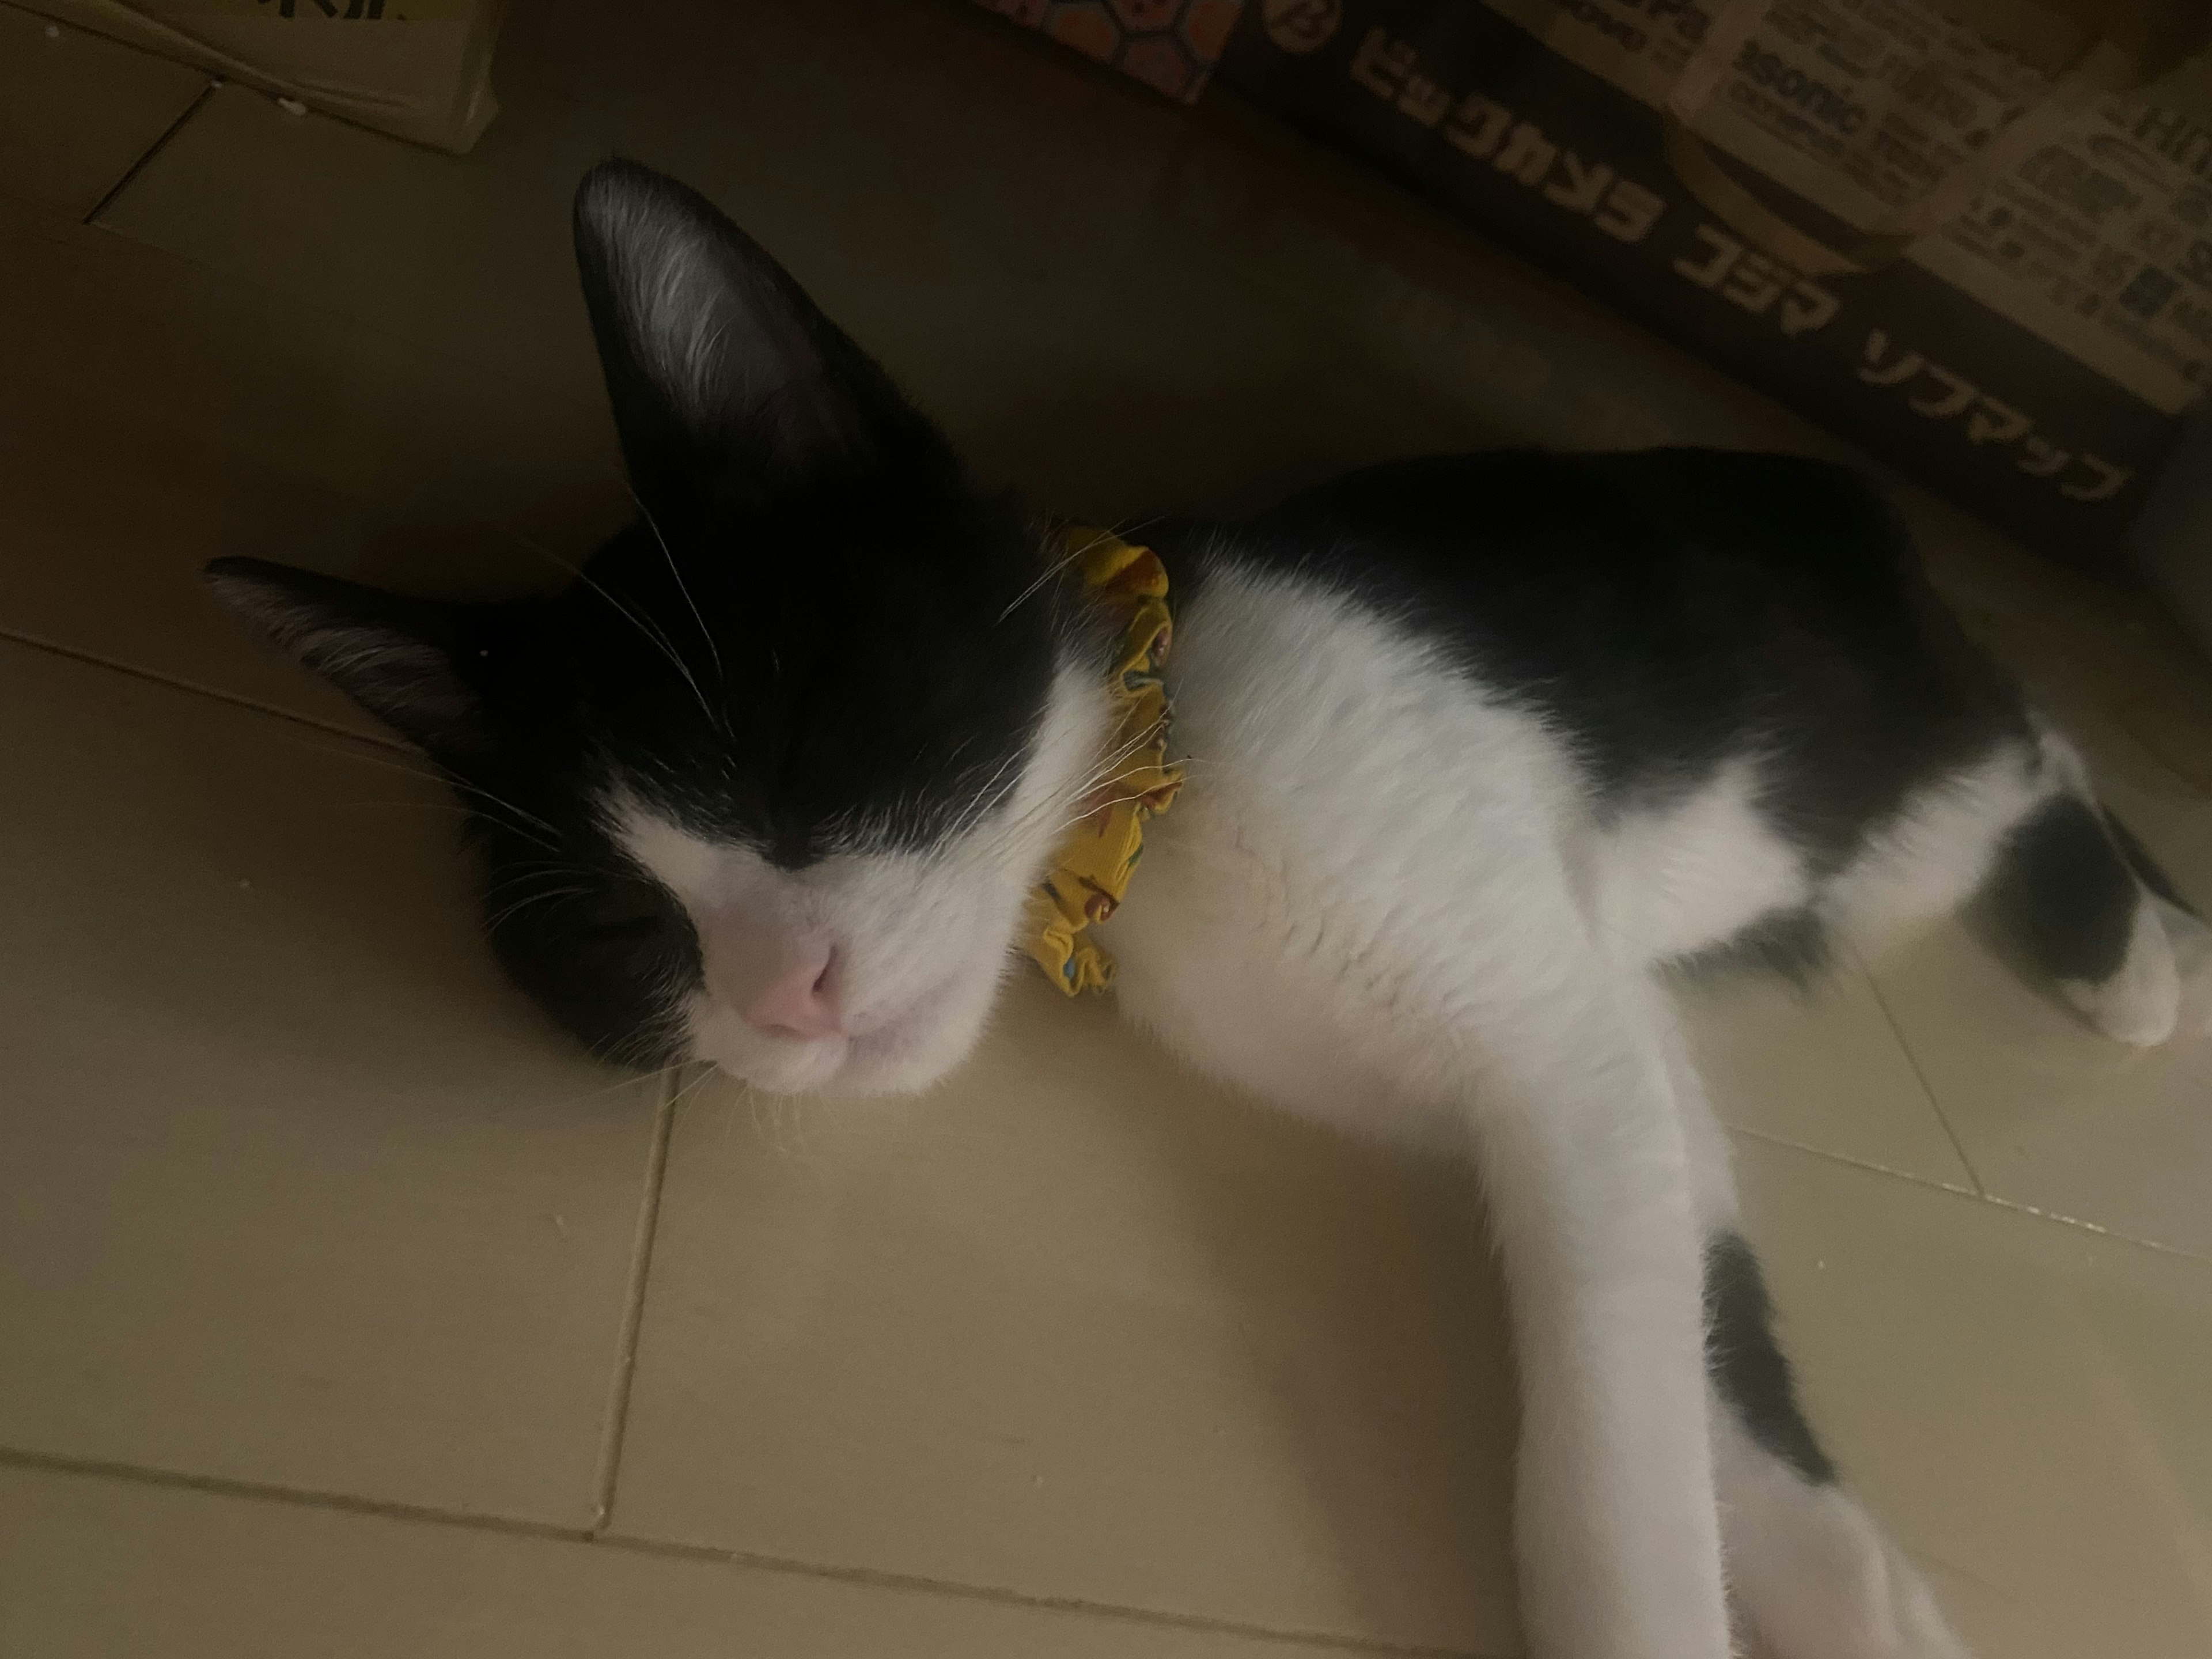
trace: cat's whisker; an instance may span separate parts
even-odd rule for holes
[[[1055,812],[1065,813],[1100,789],[1112,787],[1130,775],[1125,763],[1158,738],[1157,724],[1135,735],[1102,758],[1081,781],[1047,796],[999,828],[988,842],[992,850],[1004,851],[1026,838],[1045,817]],[[1073,813],[1054,833],[1062,832],[1100,808],[1094,804]]]
[[[553,890],[546,890],[530,892],[490,915],[485,924],[487,931],[494,931],[517,915],[533,905],[585,896],[590,890],[580,886]]]
[[[745,1097],[755,1139],[781,1159],[789,1161],[790,1151],[783,1139],[783,1115],[789,1103],[787,1097],[763,1094],[747,1085]]]
[[[1143,800],[1148,792],[1139,792],[1136,793],[1111,798],[1106,800],[1085,805],[1083,809],[1066,819],[1055,828],[1055,833],[1064,833],[1099,813],[1119,805]]]
[[[1133,736],[1097,760],[1085,776],[1065,788],[1066,795],[1079,797],[1110,784],[1127,773],[1126,763],[1154,740],[1159,729],[1156,724]],[[1048,809],[1049,799],[1038,804],[1041,809]]]
[[[1095,541],[1079,550],[1072,550],[1050,564],[1011,602],[1002,610],[996,620],[1000,623],[1005,623],[1030,599],[1047,586],[1092,546],[1097,544]]]
[[[343,811],[374,810],[399,810],[432,811],[467,816],[473,809],[457,802],[360,799],[330,803],[335,809]]]
[[[668,1066],[648,1072],[629,1073],[599,1086],[543,1103],[538,1109],[550,1111],[574,1105],[621,1091],[664,1079],[675,1066]]]
[[[1008,754],[978,789],[970,804],[955,822],[954,834],[965,834],[993,812],[1012,791],[1018,786],[1018,775],[1010,779],[1008,774],[1014,771],[1024,757],[1023,751],[1017,750]]]
[[[811,1167],[818,1162],[809,1138],[808,1124],[809,1115],[802,1101],[794,1097],[791,1103],[790,1116],[793,1146],[796,1154],[793,1161],[803,1166]]]
[[[685,1100],[698,1093],[709,1081],[721,1074],[712,1065],[702,1065],[696,1078],[676,1091],[668,1102],[668,1109],[672,1116]],[[678,1070],[681,1067],[671,1067],[670,1070]]]
[[[732,1091],[721,1091],[708,1098],[714,1108],[719,1133],[717,1139],[718,1152],[726,1156],[739,1103],[743,1097],[743,1087],[740,1084]]]
[[[489,918],[484,924],[487,933],[495,932],[524,910],[535,904],[586,895],[592,890],[584,887],[570,887],[531,894],[503,908]]]
[[[1078,547],[1073,548],[1052,563],[999,614],[997,620],[1001,624],[1067,568],[1096,548],[1111,540],[1124,540],[1164,520],[1166,514],[1155,514],[1146,518],[1131,521],[1101,532]]]
[[[752,1093],[757,1109],[765,1127],[763,1139],[780,1158],[788,1158],[791,1151],[787,1135],[788,1119],[795,1097],[788,1094],[753,1090]]]
[[[331,801],[330,805],[334,811],[441,811],[461,819],[489,816],[483,808],[463,805],[459,801]],[[510,822],[506,829],[537,848],[544,848],[548,852],[558,852],[555,843]]]
[[[524,888],[543,891],[544,882],[565,876],[576,882],[589,884],[598,879],[594,872],[579,866],[563,869],[551,868],[515,872],[486,883],[483,896],[487,900],[497,900]]]
[[[402,762],[363,754],[355,750],[317,743],[288,735],[285,740],[314,752],[392,771],[413,779],[436,783],[473,796],[511,816],[514,821],[507,826],[526,839],[536,839],[522,831],[521,823],[528,823],[556,838],[556,842],[542,843],[557,849],[557,827],[487,789],[427,766],[413,766]],[[385,805],[452,805],[430,802],[415,803],[392,802]]]
[[[720,730],[721,724],[690,667],[667,635],[655,625],[649,627],[643,615],[622,603],[580,567],[564,560],[508,526],[499,526],[520,544],[545,558],[584,585],[626,620],[666,658],[690,690],[710,725]]]
[[[678,588],[693,616],[702,638],[713,657],[718,684],[724,688],[726,705],[727,677],[717,645],[684,577],[668,543],[653,514],[633,488],[629,493],[659,545]],[[726,706],[721,724],[726,734]]]
[[[453,776],[432,765],[415,766],[379,757],[367,756],[354,750],[295,739],[306,747],[331,755],[398,772],[404,775],[441,784],[476,797],[550,833],[558,836],[558,829],[548,821],[479,785]]]
[[[352,800],[330,803],[332,808],[338,811],[394,810],[440,812],[465,818],[486,816],[484,809],[454,802],[389,800]],[[513,823],[507,823],[504,827],[524,841],[549,851],[559,851],[556,844]]]
[[[540,841],[539,845],[550,845],[557,850],[561,843],[561,831],[544,819],[482,787],[457,780],[446,780],[453,787],[511,816],[514,819],[543,830],[554,840],[550,843]]]

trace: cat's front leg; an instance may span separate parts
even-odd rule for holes
[[[1726,1659],[1731,1651],[1705,1373],[1701,1247],[1687,1152],[1662,1049],[1653,1036],[1639,988],[1621,985],[1595,964],[1511,1011],[1487,1010],[1469,1042],[1466,1104],[1507,1281],[1522,1412],[1516,1499],[1516,1547],[1524,1624],[1535,1659]]]

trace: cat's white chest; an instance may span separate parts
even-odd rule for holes
[[[1301,583],[1231,571],[1217,574],[1182,619],[1172,662],[1176,750],[1188,760],[1188,782],[1174,810],[1149,827],[1143,867],[1104,939],[1117,958],[1121,1008],[1200,1069],[1271,1103],[1364,1134],[1420,1135],[1447,1078],[1465,1070],[1453,1048],[1500,976],[1559,972],[1558,944],[1579,927],[1570,861],[1582,815],[1581,790],[1565,752],[1532,716],[1486,697],[1431,651],[1356,605]]]

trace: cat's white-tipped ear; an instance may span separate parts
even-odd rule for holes
[[[669,489],[756,492],[865,458],[881,402],[897,399],[878,370],[823,315],[781,268],[696,191],[635,162],[611,161],[592,169],[577,191],[574,219],[579,269],[626,459],[641,495]]]
[[[261,560],[227,557],[209,563],[203,575],[210,590],[225,605],[254,623],[276,642],[401,734],[434,754],[476,747],[483,738],[480,698],[457,666],[458,618],[453,608]]]

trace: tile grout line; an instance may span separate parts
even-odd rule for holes
[[[787,1573],[872,1588],[933,1594],[1060,1613],[1188,1630],[1336,1652],[1389,1656],[1393,1659],[1490,1659],[1472,1650],[1401,1644],[1313,1632],[1288,1630],[1201,1615],[1135,1607],[1073,1596],[1054,1596],[866,1568],[828,1565],[749,1552],[619,1534],[600,1534],[591,1540],[597,1546],[668,1559],[687,1559]]]
[[[1757,1129],[1734,1125],[1723,1125],[1729,1133],[1940,1194],[1951,1196],[2191,1263],[2212,1267],[2212,1256],[2112,1229],[2101,1224],[1989,1193],[1973,1191]]]
[[[608,1401],[595,1487],[592,1535],[602,1534],[611,1521],[626,1436],[643,1310],[655,1244],[676,1109],[683,1098],[713,1073],[708,1071],[683,1087],[675,1086],[678,1073],[672,1071],[664,1079],[648,1156],[646,1189],[641,1197],[618,1341],[616,1368]]]
[[[460,1530],[665,1559],[754,1571],[870,1588],[1243,1638],[1331,1652],[1388,1656],[1389,1659],[1492,1659],[1470,1650],[1405,1644],[1273,1627],[1071,1597],[1035,1595],[1006,1589],[622,1534],[487,1514],[474,1514],[408,1503],[99,1459],[0,1446],[0,1468],[16,1469]]]
[[[588,1544],[592,1539],[585,1528],[486,1514],[476,1515],[426,1505],[133,1463],[0,1446],[0,1467],[113,1480],[127,1484],[345,1513],[398,1522],[418,1522],[561,1542]]]
[[[2212,1256],[2165,1243],[2114,1230],[2101,1224],[1999,1195],[1983,1194],[1983,1201],[2003,1210],[2192,1263],[2212,1266]]]
[[[1728,1133],[1816,1158],[1847,1167],[1959,1197],[1995,1203],[1978,1190],[1946,1183],[1929,1176],[1893,1168],[1872,1160],[1808,1144],[1768,1131],[1739,1125],[1723,1124]]]
[[[195,116],[225,82],[222,76],[211,76],[185,108],[125,171],[80,222],[82,226],[91,228]]]
[[[1939,1097],[1891,1009],[1881,985],[1856,950],[1848,945],[1853,963],[1863,976],[1900,1052],[1904,1054],[1932,1110],[1972,1185],[1974,1195],[1986,1200],[1990,1196],[1983,1180],[1942,1106]]]
[[[580,1528],[328,1492],[0,1447],[0,1466],[27,1467],[259,1501],[286,1503],[398,1521],[453,1526],[562,1542],[599,1545],[630,1553],[702,1559],[830,1579],[1208,1632],[1334,1651],[1402,1656],[1404,1659],[1477,1659],[1465,1650],[1365,1642],[1324,1633],[1292,1632],[1069,1598],[1057,1598],[917,1577],[826,1566],[798,1560],[606,1533],[617,1478],[645,1293],[657,1231],[675,1108],[714,1073],[708,1072],[681,1089],[666,1081],[648,1158],[647,1191],[641,1209],[592,1527]],[[37,650],[356,741],[378,742],[338,726],[2,628],[0,637]],[[405,746],[384,740],[380,746],[405,750]]]
[[[394,738],[349,728],[319,718],[173,676],[0,625],[0,640],[191,696],[203,697],[247,711],[291,722],[352,741],[406,755],[419,756],[419,750]]]

